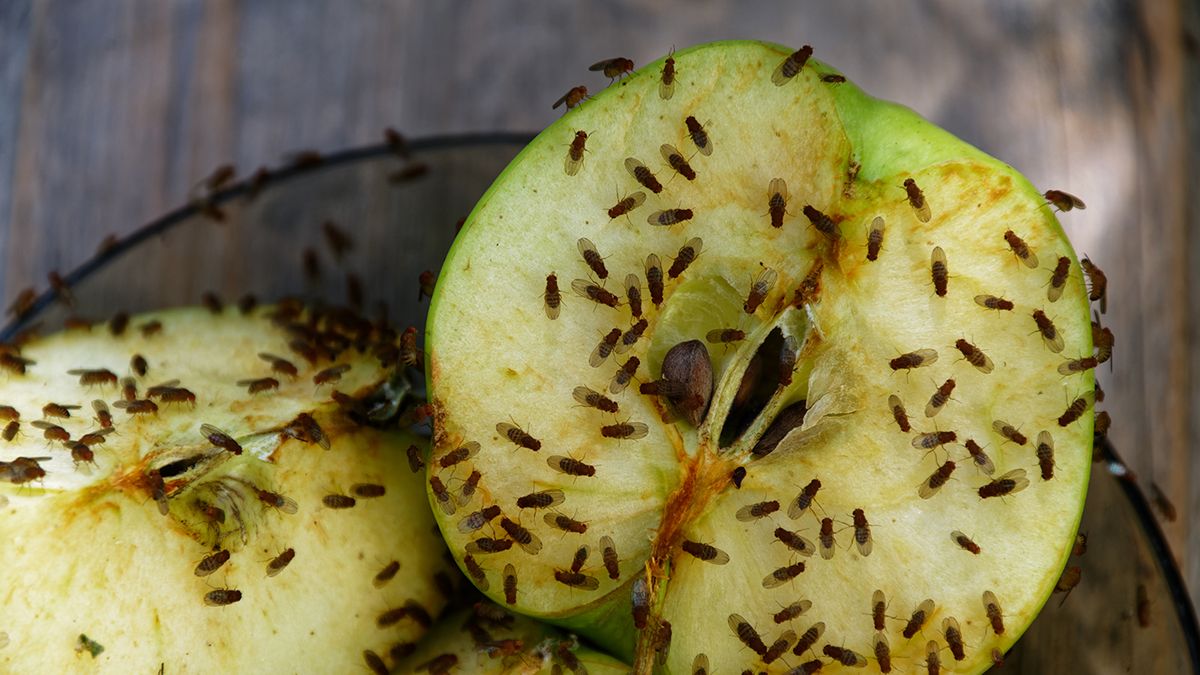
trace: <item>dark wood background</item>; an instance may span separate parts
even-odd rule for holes
[[[1178,520],[1164,525],[1191,589],[1200,588],[1200,454],[1200,353],[1196,350],[1200,295],[1200,239],[1193,221],[1199,207],[1197,112],[1197,8],[1182,0],[1035,0],[999,2],[748,2],[617,0],[584,4],[505,0],[472,3],[451,1],[3,0],[0,4],[0,297],[5,305],[28,284],[44,287],[48,270],[74,268],[109,232],[122,233],[185,201],[189,187],[220,164],[233,161],[243,173],[301,147],[328,150],[374,142],[389,124],[412,136],[483,130],[538,130],[557,116],[549,105],[574,84],[604,85],[586,66],[602,58],[623,55],[642,64],[676,47],[719,38],[748,37],[815,46],[816,53],[874,94],[902,102],[1025,173],[1037,186],[1066,189],[1086,199],[1089,209],[1062,217],[1073,242],[1109,273],[1111,297],[1106,321],[1117,333],[1115,367],[1101,371],[1116,442],[1145,486],[1154,481],[1177,506]]]

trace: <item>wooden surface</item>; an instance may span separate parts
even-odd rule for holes
[[[556,117],[549,104],[577,83],[600,89],[605,80],[585,68],[600,58],[623,55],[643,64],[670,49],[717,38],[753,37],[793,44],[806,43],[871,93],[903,103],[1022,171],[1038,186],[1066,189],[1086,199],[1089,209],[1061,218],[1077,248],[1106,270],[1111,284],[1107,322],[1117,334],[1116,360],[1100,373],[1114,421],[1112,437],[1144,484],[1158,483],[1178,508],[1178,521],[1164,525],[1191,589],[1200,588],[1200,446],[1200,322],[1200,237],[1193,221],[1200,209],[1197,185],[1197,19],[1195,7],[1178,0],[971,2],[948,0],[913,3],[855,2],[753,3],[618,1],[581,5],[527,1],[460,2],[143,0],[0,1],[0,298],[6,304],[25,285],[44,287],[48,270],[74,268],[110,232],[125,232],[185,200],[189,187],[219,164],[232,161],[244,173],[302,147],[329,150],[376,141],[383,126],[395,126],[411,136],[482,130],[537,130]],[[204,261],[182,260],[179,273]]]

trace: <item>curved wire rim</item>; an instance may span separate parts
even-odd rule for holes
[[[1138,484],[1131,479],[1125,464],[1110,441],[1104,438],[1098,440],[1106,470],[1117,481],[1139,520],[1165,581],[1182,630],[1194,673],[1200,674],[1200,625],[1182,576],[1148,500]],[[119,257],[151,237],[161,234],[192,217],[202,215],[203,205],[189,203],[141,226],[115,244],[87,260],[63,277],[68,286],[76,285],[109,262]],[[321,163],[305,166],[287,166],[270,171],[270,182],[261,189],[268,189],[277,183],[366,159],[396,154],[386,142],[341,150],[322,156]],[[536,134],[528,132],[498,132],[434,136],[416,139],[407,143],[407,149],[414,153],[455,148],[471,145],[527,145]],[[0,331],[0,343],[10,341],[57,298],[56,290],[48,289],[40,294],[21,317],[9,321]],[[206,203],[219,205],[245,195],[253,189],[249,176],[210,196]]]

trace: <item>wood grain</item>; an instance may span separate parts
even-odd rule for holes
[[[1117,333],[1117,358],[1100,374],[1114,422],[1112,437],[1144,484],[1155,481],[1178,507],[1179,520],[1164,526],[1192,590],[1200,587],[1200,455],[1200,358],[1195,347],[1200,313],[1200,237],[1192,223],[1200,212],[1197,53],[1200,17],[1195,6],[1178,0],[969,3],[941,0],[912,3],[849,2],[748,3],[615,1],[574,5],[508,0],[489,2],[338,2],[153,0],[15,0],[0,4],[0,299],[7,301],[29,283],[44,286],[47,271],[75,266],[110,232],[125,232],[186,199],[189,188],[217,165],[232,160],[243,174],[299,148],[333,149],[376,141],[386,125],[417,136],[470,130],[537,130],[557,117],[549,105],[574,84],[604,85],[586,66],[602,58],[624,54],[643,64],[670,49],[717,38],[749,37],[814,46],[817,54],[876,95],[902,102],[1023,172],[1038,186],[1066,189],[1085,198],[1089,209],[1061,217],[1074,243],[1109,273],[1110,300],[1105,322]]]

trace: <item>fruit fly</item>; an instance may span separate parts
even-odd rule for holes
[[[979,444],[972,439],[967,439],[964,444],[968,451],[971,459],[975,466],[983,473],[990,476],[994,471],[994,464],[990,458]]]
[[[911,639],[923,626],[933,612],[935,606],[933,599],[926,599],[920,603],[918,607],[914,610],[901,633],[905,639]]]
[[[703,246],[703,242],[701,238],[697,237],[693,237],[686,242],[679,250],[677,255],[668,271],[668,278],[674,279],[682,275],[701,253]],[[661,304],[657,300],[656,305]],[[651,288],[653,296],[653,285]]]
[[[929,675],[939,675],[941,671],[940,652],[940,648],[938,644],[934,639],[927,642],[926,651],[926,670]]]
[[[576,573],[580,572],[586,564],[590,552],[587,546],[580,546],[575,553],[570,568],[571,572]]]
[[[648,326],[648,321],[642,318],[622,334],[621,338],[615,347],[615,351],[620,354],[624,353],[634,346],[644,333]]]
[[[991,626],[996,635],[1003,635],[1005,630],[1002,615],[1002,611],[998,601],[995,595],[991,590],[983,591],[982,598],[982,603]]]
[[[981,349],[964,339],[960,338],[956,341],[955,346],[965,359],[979,371],[986,374],[992,372],[994,366],[990,358]]]
[[[612,538],[607,535],[603,535],[600,540],[600,544],[602,551],[603,564],[610,579],[615,580],[619,579],[619,559],[615,544]]]
[[[786,57],[776,68],[773,72],[771,78],[772,82],[777,86],[781,86],[791,81],[802,69],[812,55],[813,51],[810,45],[804,45],[799,49]]]
[[[70,434],[62,427],[42,420],[32,422],[33,426],[43,430],[43,436],[47,441],[67,443],[70,439]]]
[[[573,139],[569,146],[566,158],[564,162],[564,170],[567,176],[576,176],[583,165],[588,135],[585,131],[580,130],[576,131]]]
[[[44,405],[42,409],[43,418],[52,418],[69,419],[71,416],[71,411],[79,409],[79,405],[64,405],[51,402]]]
[[[227,550],[220,550],[205,557],[196,567],[194,571],[195,576],[202,577],[209,575],[225,564],[229,560],[231,553]]]
[[[518,581],[515,567],[511,563],[507,563],[503,571],[503,589],[506,603],[511,605],[517,603],[518,593]],[[482,569],[478,569],[480,573],[479,577],[486,579],[482,573]]]
[[[626,276],[625,283],[626,294],[632,317],[642,317],[642,297],[640,279],[636,274],[631,273]]]
[[[497,432],[514,444],[520,447],[526,448],[536,452],[541,449],[541,442],[514,424],[506,423],[498,423],[496,426]]]
[[[607,211],[611,220],[622,216],[641,206],[644,202],[646,197],[645,192],[637,191],[624,198],[618,200],[618,202]]]
[[[885,628],[885,622],[887,605],[885,596],[882,590],[877,589],[872,593],[871,606],[871,614],[875,631],[883,631]]]
[[[1062,212],[1078,209],[1082,210],[1086,208],[1085,203],[1078,197],[1064,191],[1051,189],[1045,192],[1043,196],[1048,202]]]
[[[589,358],[589,364],[593,367],[599,367],[608,357],[614,350],[622,334],[619,328],[613,328],[610,332],[605,335],[593,350]]]
[[[16,420],[10,420],[5,426],[1,435],[6,442],[11,442],[19,432],[20,428],[20,422]]]
[[[648,434],[648,426],[640,422],[626,422],[609,425],[605,425],[601,427],[601,436],[605,438],[622,439],[632,440],[643,438]]]
[[[588,97],[588,87],[580,85],[572,88],[552,105],[552,109],[556,109],[564,104],[567,111],[577,106]]]
[[[556,274],[552,272],[546,278],[545,290],[543,294],[545,315],[552,320],[557,319],[560,313],[561,305],[561,295]]]
[[[991,481],[985,484],[978,489],[979,496],[984,499],[995,497],[1002,497],[1022,490],[1029,485],[1023,469],[1014,469]]]
[[[465,461],[477,455],[480,450],[479,442],[469,441],[446,453],[439,458],[437,463],[441,469],[446,469]]]
[[[16,421],[20,419],[20,414],[18,410],[12,406],[8,405],[0,405],[0,421]]]
[[[863,656],[852,650],[830,644],[826,644],[823,648],[822,654],[845,666],[858,668],[865,667],[867,663],[867,659]]]
[[[805,556],[811,556],[815,549],[813,543],[804,537],[794,532],[778,527],[774,532],[774,536],[782,543],[790,549]]]
[[[873,637],[873,651],[881,673],[890,673],[892,669],[890,647],[885,633],[881,631],[877,631]]]
[[[430,488],[441,510],[447,515],[453,515],[456,510],[456,505],[444,483],[438,476],[432,476],[429,478]]]
[[[916,183],[914,179],[910,177],[904,180],[903,186],[906,192],[908,201],[915,213],[919,221],[923,223],[928,223],[931,218],[931,211],[926,201],[923,193]]]
[[[884,236],[885,220],[880,216],[876,216],[873,220],[869,230],[867,242],[867,260],[872,262],[877,260],[883,242]]]
[[[663,271],[660,260],[657,254],[652,253],[647,256],[645,263],[645,272],[652,303],[656,306],[660,306],[663,301],[664,282],[663,281]]]
[[[204,599],[205,604],[211,606],[225,606],[239,602],[242,598],[242,592],[235,589],[216,589],[205,594]]]
[[[681,549],[699,560],[711,563],[717,565],[723,565],[728,563],[730,559],[729,555],[725,552],[710,544],[685,539],[681,544]]]
[[[660,154],[670,167],[689,181],[694,181],[696,177],[696,173],[679,150],[672,145],[663,143],[660,147]]]
[[[1032,269],[1036,269],[1039,263],[1036,255],[1022,238],[1017,235],[1011,230],[1006,230],[1003,236],[1011,249],[1018,259],[1028,267]]]
[[[781,624],[794,619],[802,615],[810,609],[812,604],[810,600],[802,600],[794,602],[778,611],[773,615],[773,619],[776,624]]]
[[[911,431],[911,427],[906,410],[901,399],[896,394],[889,395],[888,404],[897,425],[902,432],[907,433]]]
[[[694,215],[693,209],[677,208],[672,208],[653,212],[646,218],[649,225],[668,227],[691,220]]]
[[[432,298],[436,285],[436,275],[430,270],[423,270],[418,277],[418,302],[425,298]]]
[[[946,256],[941,246],[936,246],[931,253],[931,276],[936,295],[944,298],[947,292],[948,276],[948,269]]]
[[[85,434],[79,438],[79,442],[89,447],[106,443],[106,436],[113,431],[110,429],[102,429],[97,431]]]
[[[823,634],[825,629],[825,622],[817,622],[808,628],[800,637],[798,641],[792,650],[794,655],[799,656],[813,647]],[[821,663],[817,660],[817,668],[819,669]],[[816,672],[816,670],[805,671],[808,672]]]
[[[981,549],[978,544],[965,534],[960,531],[955,530],[950,533],[950,537],[952,541],[963,549],[975,555],[980,555]]]
[[[655,176],[646,165],[634,157],[629,157],[624,160],[624,165],[629,174],[635,178],[639,184],[656,194],[660,193],[663,188],[661,184]]]
[[[778,276],[776,271],[769,268],[764,268],[757,276],[751,285],[751,287],[743,306],[744,312],[748,314],[754,314],[759,307],[773,288],[777,280]]]
[[[21,290],[7,309],[7,313],[12,315],[16,318],[20,318],[30,311],[37,296],[35,288],[28,287]]]
[[[593,477],[596,471],[595,467],[574,458],[556,455],[548,458],[547,463],[551,468],[563,474],[580,477]]]
[[[872,551],[873,543],[870,526],[863,509],[857,508],[852,511],[854,534],[854,540],[860,554],[865,557],[869,555]]]
[[[573,392],[573,396],[578,403],[585,406],[595,408],[604,412],[615,413],[618,411],[618,404],[602,394],[584,386],[576,386]]]
[[[271,364],[273,372],[292,378],[295,378],[298,374],[297,368],[288,360],[265,352],[258,353],[259,358]]]
[[[307,413],[300,413],[296,418],[281,430],[281,436],[290,437],[305,443],[320,445],[324,450],[329,450],[331,446],[329,439],[314,418]]]
[[[1010,301],[1006,299],[991,295],[983,294],[974,296],[974,301],[979,305],[987,309],[1002,311],[1012,311],[1015,305]]]
[[[1080,260],[1081,266],[1088,278],[1089,284],[1089,299],[1093,302],[1099,302],[1100,313],[1106,312],[1106,300],[1107,278],[1100,268],[1093,263],[1089,258],[1085,257]]]
[[[478,511],[473,512],[460,520],[457,527],[459,532],[466,534],[479,530],[488,523],[493,520],[501,514],[501,510],[500,506],[494,504],[483,508]],[[518,500],[519,507],[522,500]],[[520,508],[526,508],[524,505]]]
[[[1094,395],[1091,391],[1084,395],[1076,398],[1072,401],[1063,413],[1058,417],[1057,422],[1060,427],[1066,427],[1080,419],[1087,410],[1092,404]]]
[[[409,446],[406,453],[410,469],[413,473],[418,473],[424,468],[425,464],[419,447],[414,444]]]
[[[273,508],[285,514],[296,514],[298,511],[298,505],[294,500],[281,494],[263,489],[255,488],[255,493],[260,502],[269,508]]]
[[[1047,292],[1047,297],[1050,302],[1056,302],[1061,296],[1070,271],[1070,259],[1065,256],[1059,257],[1055,268],[1051,275],[1049,286]]]
[[[993,423],[993,429],[1001,436],[1023,447],[1028,441],[1027,437],[1010,424],[1001,420],[995,420]]]
[[[659,87],[660,97],[665,100],[671,99],[674,92],[676,77],[675,61],[673,57],[673,48],[666,58],[662,69]]]
[[[68,374],[79,376],[79,383],[84,386],[109,385],[116,386],[118,383],[118,378],[116,374],[109,370],[105,369],[73,369],[68,371]]]
[[[264,378],[245,379],[236,381],[237,386],[243,386],[247,388],[248,393],[252,395],[273,390],[278,389],[280,383],[277,379],[270,377],[262,377]]]
[[[796,638],[794,631],[789,630],[785,630],[772,644],[761,657],[763,664],[769,664],[778,659],[789,649]]]
[[[932,349],[920,349],[915,351],[903,354],[890,360],[889,365],[894,372],[903,369],[914,369],[931,365],[937,361],[938,357],[937,352]]]
[[[636,577],[631,587],[631,601],[633,621],[634,627],[639,630],[644,630],[647,626],[650,610],[650,594],[647,586],[646,577],[644,575]]]
[[[94,453],[89,446],[81,442],[74,442],[70,444],[70,452],[73,460],[76,464],[83,463],[95,464],[94,459]]]
[[[1058,331],[1053,323],[1041,309],[1033,311],[1032,316],[1037,327],[1037,330],[1041,335],[1046,348],[1055,353],[1059,353],[1063,350],[1065,345],[1063,337]]]
[[[634,376],[640,364],[640,359],[635,356],[631,356],[615,373],[610,383],[609,389],[609,393],[614,394],[618,394],[624,391]]]
[[[1052,435],[1047,431],[1042,431],[1038,434],[1036,448],[1036,455],[1038,459],[1042,480],[1049,480],[1053,478],[1053,473],[1055,465],[1054,460],[1054,443]]]
[[[925,417],[931,418],[937,415],[944,407],[949,400],[952,393],[956,385],[955,380],[951,378],[946,380],[934,393],[929,400],[925,409]]]
[[[556,580],[566,586],[583,590],[596,590],[599,586],[599,581],[595,578],[579,572],[572,572],[568,570],[554,570],[554,576]]]
[[[824,559],[828,560],[833,557],[835,550],[835,539],[833,529],[833,522],[832,518],[826,517],[821,519],[820,530],[818,536],[818,541],[820,552],[820,556]]]
[[[607,77],[611,79],[618,79],[633,70],[634,64],[632,60],[622,57],[615,57],[617,58],[606,59],[589,66],[589,71],[598,72],[602,72]]]
[[[919,496],[924,499],[928,499],[935,495],[949,479],[956,468],[956,464],[952,460],[948,460],[941,465],[921,484],[918,490]]]
[[[380,484],[362,483],[352,485],[351,490],[357,498],[377,498],[386,495],[386,487]]]
[[[322,497],[322,503],[327,507],[331,509],[345,509],[352,508],[357,504],[357,500],[353,497],[339,494],[330,494]]]
[[[350,364],[338,364],[322,370],[313,376],[313,381],[316,386],[321,386],[325,384],[334,384],[340,381],[342,375],[351,369]]]
[[[573,519],[567,516],[560,514],[547,513],[543,517],[544,522],[551,527],[569,533],[582,534],[586,532],[588,528],[587,523]]]
[[[688,116],[685,120],[685,124],[690,138],[700,153],[706,156],[711,156],[713,149],[713,144],[706,130],[694,116]]]
[[[767,647],[757,630],[741,615],[735,613],[729,615],[727,621],[730,628],[740,641],[747,647],[759,655],[763,654],[767,651]]]
[[[709,330],[706,335],[706,339],[709,343],[718,344],[727,344],[744,340],[746,336],[744,331],[738,329],[726,328]]]
[[[804,215],[809,219],[812,226],[828,239],[835,240],[839,238],[840,234],[834,220],[829,216],[816,209],[811,205],[805,205],[803,209]]]
[[[584,261],[596,276],[598,278],[602,280],[607,279],[609,273],[604,263],[604,259],[599,253],[591,240],[586,238],[580,238],[577,243],[578,249]]]
[[[537,555],[542,548],[542,543],[540,539],[525,527],[506,517],[502,517],[500,521],[500,526],[509,536],[514,541],[527,553],[531,555]]]
[[[801,491],[793,501],[789,504],[788,515],[791,519],[798,519],[809,509],[821,487],[821,482],[817,479],[812,479]]]
[[[203,423],[200,428],[201,434],[205,439],[214,446],[225,450],[235,455],[240,455],[242,452],[242,448],[238,442],[230,435],[216,427],[207,423]]]
[[[778,362],[779,370],[779,382],[781,386],[789,386],[792,382],[799,349],[798,340],[795,336],[788,336],[784,338],[781,348]]]
[[[746,522],[752,522],[768,516],[780,510],[780,503],[776,500],[769,500],[746,505],[740,508],[736,513],[736,517],[739,521]]]
[[[578,279],[572,280],[572,288],[576,294],[598,304],[615,308],[619,303],[618,297],[614,294],[600,286],[588,280]]]
[[[956,661],[962,661],[965,657],[965,649],[962,632],[958,622],[954,617],[946,616],[942,622],[942,633],[953,656]]]
[[[846,82],[846,79],[843,75],[831,73],[822,75],[820,79],[823,83],[832,84],[840,84]]]
[[[939,446],[955,442],[957,438],[956,432],[950,431],[936,431],[918,434],[912,439],[911,444],[914,448],[920,449],[931,450]]]
[[[1080,373],[1096,368],[1099,362],[1095,357],[1090,356],[1077,359],[1071,359],[1064,362],[1058,366],[1058,372],[1063,375],[1068,375]]]
[[[1082,575],[1082,568],[1078,566],[1070,566],[1065,569],[1057,582],[1053,592],[1058,593],[1064,593],[1064,598],[1060,600],[1059,604],[1060,608],[1076,585],[1077,586],[1081,579]]]

